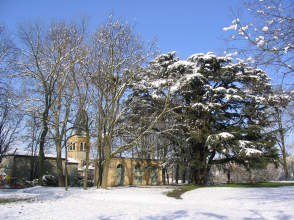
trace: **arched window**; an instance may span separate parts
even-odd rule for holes
[[[134,171],[134,185],[142,185],[143,175],[143,171],[142,167],[138,164],[136,164],[134,168],[135,168]]]
[[[80,143],[80,151],[81,151],[85,150],[83,148],[83,143]]]
[[[86,143],[84,143],[84,151],[86,151],[87,150]]]
[[[69,146],[69,150],[72,150],[72,142],[68,143],[71,144]]]
[[[75,143],[73,143],[72,148],[72,150],[75,150]]]
[[[123,165],[122,164],[118,164],[117,167],[118,168],[123,168]]]
[[[123,165],[122,164],[118,164],[116,170],[116,185],[124,185],[125,179],[125,170]]]

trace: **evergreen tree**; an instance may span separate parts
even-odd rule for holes
[[[272,98],[272,87],[269,83],[270,79],[265,72],[260,69],[253,69],[241,60],[233,64],[232,56],[218,57],[214,53],[192,55],[185,62],[175,57],[176,52],[161,55],[152,61],[149,66],[133,87],[134,92],[131,101],[137,100],[138,103],[158,107],[158,103],[164,103],[165,91],[170,93],[169,120],[173,119],[173,126],[168,133],[174,140],[176,151],[185,157],[192,171],[192,182],[196,184],[204,184],[204,179],[213,164],[235,163],[241,164],[247,167],[252,166],[257,167],[277,159],[274,134],[266,129],[271,126],[269,104]]]

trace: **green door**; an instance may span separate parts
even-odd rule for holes
[[[158,183],[158,168],[156,167],[152,167],[150,171],[151,177],[151,185],[157,185]]]
[[[125,174],[125,170],[122,164],[119,164],[116,169],[116,185],[124,185]]]
[[[135,166],[134,177],[134,185],[142,185],[143,171],[142,167],[141,167],[138,165]]]

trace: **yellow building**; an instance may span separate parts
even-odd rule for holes
[[[134,185],[162,185],[162,168],[161,170],[162,160],[146,159],[125,158],[121,157],[115,157],[111,159],[110,164],[107,181],[107,186],[111,186]],[[96,185],[98,180],[98,176],[99,170],[95,164],[95,179],[94,184]]]
[[[161,169],[162,161],[158,160],[150,159],[145,159],[123,158],[122,157],[116,158],[116,157],[111,159],[110,164],[108,175],[108,179],[107,186],[126,185],[162,185],[162,171]],[[79,112],[75,121],[71,136],[68,141],[69,145],[68,150],[68,156],[73,158],[79,162],[79,171],[83,172],[85,167],[86,153],[86,148],[87,140],[85,130],[85,124],[82,119],[82,114]],[[94,179],[95,186],[98,180],[98,175],[99,171],[97,165],[95,165]]]

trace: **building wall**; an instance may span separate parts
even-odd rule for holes
[[[0,172],[6,172],[10,177],[19,178],[23,178],[26,180],[30,180],[31,172],[31,158],[30,156],[12,155],[7,155],[9,156],[4,156],[2,161],[1,166]],[[56,159],[57,158],[45,158],[44,165],[44,173],[45,175],[49,174],[52,175],[57,176]],[[69,176],[74,175],[78,167],[78,163],[68,163],[68,172]],[[65,159],[63,159],[63,171],[65,174]],[[38,165],[36,165],[36,168],[38,172]],[[35,160],[38,157],[34,157]]]
[[[142,181],[142,185],[151,185],[151,171],[152,167],[156,167],[158,174],[158,181],[157,185],[162,185],[162,171],[161,169],[162,161],[158,160],[154,160],[126,158],[112,158],[110,162],[109,172],[108,173],[107,186],[115,186],[116,184],[116,173],[118,165],[121,164],[123,165],[125,173],[124,180],[124,184],[122,185],[134,185],[134,178],[135,166],[139,164],[141,168],[142,166],[143,172]],[[98,179],[98,175],[99,170],[95,164],[95,184],[97,183]]]
[[[75,159],[76,160],[78,160],[80,164],[78,165],[83,166],[83,160],[86,160],[86,150],[83,148],[81,148],[81,144],[82,142],[83,146],[87,143],[87,138],[82,136],[74,136],[70,138],[69,137],[68,143],[72,146],[68,147],[68,156]],[[72,145],[70,144],[75,143],[75,148],[73,151]]]

